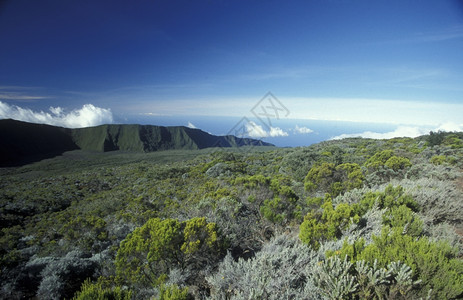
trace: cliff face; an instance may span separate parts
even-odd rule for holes
[[[0,166],[11,166],[58,155],[64,152],[77,149],[104,152],[118,150],[141,152],[149,152],[163,150],[191,150],[212,147],[239,147],[248,145],[257,146],[272,146],[274,145],[257,140],[244,138],[238,138],[234,136],[218,136],[212,135],[198,129],[193,129],[181,126],[168,127],[148,125],[103,125],[94,127],[71,129],[47,125],[22,122],[8,119],[9,120],[0,120]]]

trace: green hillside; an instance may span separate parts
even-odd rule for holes
[[[102,126],[75,129],[71,130],[73,139],[80,149],[85,150],[100,151],[104,152],[108,151],[119,150],[136,151],[143,152],[145,149],[142,141],[140,137],[140,125],[100,125]]]
[[[72,131],[73,139],[80,149],[84,150],[107,151],[117,150],[147,152],[176,149],[181,150],[193,150],[202,149],[210,147],[230,147],[253,146],[271,146],[271,144],[256,140],[231,136],[214,136],[198,129],[193,129],[181,126],[168,127],[147,125],[103,125],[95,127],[74,129]]]
[[[53,126],[29,123],[12,120],[0,120],[0,137],[2,141],[0,145],[0,166],[19,165],[25,163],[55,156],[67,151],[78,149],[88,151],[96,151],[105,152],[118,150],[136,152],[148,152],[164,150],[194,150],[212,147],[270,146],[271,144],[256,140],[229,136],[215,136],[202,131],[181,126],[168,127],[148,125],[104,125],[93,127],[74,129],[67,129]]]

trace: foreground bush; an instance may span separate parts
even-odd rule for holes
[[[413,288],[419,285],[420,281],[413,281],[413,273],[410,267],[399,261],[390,263],[385,267],[379,267],[376,261],[371,265],[363,260],[356,261],[355,264],[349,261],[346,256],[342,261],[338,256],[334,256],[323,262],[320,262],[314,272],[314,281],[316,286],[321,290],[323,295],[329,299],[411,299],[418,298]]]
[[[211,287],[211,299],[320,299],[321,295],[319,291],[313,284],[311,274],[315,266],[320,259],[318,253],[303,245],[295,239],[291,238],[286,235],[281,235],[274,238],[268,243],[263,248],[255,257],[247,260],[241,259],[235,261],[229,253],[220,264],[216,273],[206,278]]]
[[[401,261],[409,265],[415,274],[414,278],[420,281],[420,287],[416,292],[422,297],[426,297],[429,289],[434,299],[455,299],[463,296],[463,262],[456,257],[457,253],[457,249],[451,248],[447,243],[441,242],[436,243],[430,241],[424,237],[417,239],[414,237],[403,233],[403,228],[398,227],[394,228],[384,227],[380,236],[373,237],[373,243],[368,245],[361,239],[352,244],[345,243],[342,249],[337,254],[342,257],[347,255],[352,262],[363,260],[371,264],[377,262],[378,267],[384,267],[393,261]]]
[[[121,243],[115,260],[117,275],[127,283],[131,285],[140,287],[147,286],[157,286],[163,283],[167,279],[167,275],[172,268],[179,268],[183,270],[198,271],[206,265],[214,262],[220,257],[223,246],[215,223],[208,223],[205,218],[196,218],[182,222],[175,219],[165,219],[153,218],[130,234]]]
[[[87,279],[83,284],[80,291],[71,299],[76,300],[110,300],[108,299],[115,300],[132,300],[132,291],[125,290],[120,287],[111,288],[109,287],[104,287],[102,282],[92,283]]]

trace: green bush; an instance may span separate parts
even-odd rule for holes
[[[463,148],[463,139],[461,138],[461,134],[459,137],[456,133],[454,133],[446,136],[443,141],[443,144],[449,146],[453,149],[459,149]]]
[[[407,234],[413,236],[417,237],[421,235],[423,231],[423,221],[409,208],[405,205],[399,205],[391,208],[386,211],[383,216],[383,224],[388,226],[392,228],[402,228],[402,232]]]
[[[307,245],[310,245],[312,248],[317,249],[320,247],[320,240],[323,238],[328,239],[333,237],[327,237],[327,226],[323,223],[319,222],[314,216],[314,215],[309,213],[305,217],[299,228],[299,237],[302,242]]]
[[[385,150],[376,153],[365,162],[365,167],[373,170],[377,170],[381,167],[386,167],[395,171],[401,170],[410,167],[412,165],[409,159],[404,157],[395,156],[393,150]]]
[[[446,156],[442,155],[433,155],[435,156],[431,157],[430,162],[435,165],[440,165],[444,164],[447,161]]]
[[[381,166],[384,166],[387,161],[392,157],[393,157],[394,153],[392,150],[384,150],[376,153],[365,162],[365,166],[368,168],[377,169]]]
[[[429,131],[429,135],[427,138],[427,144],[432,147],[438,145],[440,145],[443,141],[446,134],[446,133],[439,130],[438,132]]]
[[[408,158],[393,156],[387,160],[384,165],[385,166],[395,171],[396,171],[407,168],[413,166]]]
[[[394,186],[390,184],[385,188],[384,192],[367,192],[360,201],[359,203],[353,205],[355,211],[359,216],[363,215],[376,204],[379,209],[398,207],[399,206],[404,205],[414,211],[418,211],[418,204],[410,195],[406,194],[404,188],[401,186],[394,187]]]
[[[334,208],[330,198],[326,197],[323,205],[322,206],[323,211],[321,215],[311,212],[308,213],[305,217],[299,228],[299,237],[304,244],[312,246],[314,249],[318,249],[322,240],[330,240],[341,237],[341,231],[345,229],[352,223],[356,223],[359,221],[359,217],[350,205],[343,203],[339,204]]]
[[[331,186],[333,173],[335,169],[335,163],[328,163],[324,162],[324,163],[317,165],[313,166],[309,171],[305,178],[304,182],[304,186],[307,191],[313,191],[319,188],[325,190],[326,190]]]
[[[281,223],[285,220],[285,216],[284,211],[286,207],[281,199],[281,198],[276,196],[272,199],[268,199],[264,201],[264,202],[260,207],[260,212],[264,218],[274,223]]]
[[[371,264],[377,261],[379,267],[386,267],[390,262],[399,261],[406,263],[413,270],[414,278],[421,281],[420,285],[421,289],[417,291],[421,297],[427,297],[427,290],[432,290],[433,299],[453,299],[463,296],[463,261],[457,258],[457,250],[451,247],[447,243],[441,242],[431,242],[425,237],[418,238],[402,233],[403,228],[398,227],[394,228],[384,227],[380,236],[373,236],[373,243],[366,245],[360,240],[353,244],[344,243],[342,249],[336,253],[342,257],[346,255],[353,261],[364,260]]]
[[[80,291],[76,293],[76,295],[71,299],[76,300],[131,300],[133,294],[130,290],[126,290],[118,286],[112,288],[108,287],[104,287],[100,281],[93,283],[89,280],[86,280],[82,285]]]
[[[305,190],[309,192],[313,192],[318,190],[329,193],[335,197],[338,195],[355,188],[359,188],[363,186],[363,182],[365,178],[359,165],[355,163],[344,163],[336,166],[334,163],[323,162],[312,167],[305,178],[304,183]]]
[[[337,181],[341,183],[343,188],[343,192],[353,190],[351,189],[360,188],[363,186],[363,182],[365,178],[359,165],[355,163],[344,163],[336,167],[336,171],[341,174],[338,176],[340,177]]]
[[[118,276],[124,279],[129,283],[140,285],[157,285],[163,282],[166,275],[173,266],[178,266],[183,269],[189,266],[194,267],[206,263],[210,257],[220,253],[222,247],[215,223],[207,223],[205,218],[196,218],[183,222],[173,219],[162,220],[158,218],[154,218],[149,220],[146,224],[138,228],[132,233],[128,235],[126,239],[121,242],[115,261]]]
[[[158,300],[187,300],[188,298],[188,289],[187,287],[183,288],[180,288],[176,285],[166,285],[162,284],[160,287],[159,294],[160,292],[159,297],[155,298]]]

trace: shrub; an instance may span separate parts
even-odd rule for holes
[[[453,180],[457,178],[461,175],[459,169],[455,165],[455,167],[448,164],[437,165],[429,163],[427,159],[426,161],[414,165],[407,171],[406,176],[407,179],[414,180],[429,179],[445,181],[449,180]]]
[[[155,298],[158,300],[184,300],[188,299],[188,289],[187,287],[183,288],[180,288],[176,285],[163,285],[165,284],[161,285],[159,291],[159,296]]]
[[[344,163],[336,167],[336,170],[339,174],[340,179],[336,179],[342,184],[343,190],[341,191],[349,191],[356,188],[360,188],[363,186],[363,182],[365,178],[359,165],[354,163]]]
[[[447,223],[432,224],[432,219],[428,222],[424,222],[424,229],[425,233],[429,236],[430,241],[434,242],[443,241],[448,242],[450,246],[454,248],[459,249],[458,257],[463,257],[463,241],[460,235],[456,232],[454,227]]]
[[[388,160],[392,157],[393,157],[394,153],[392,150],[384,150],[376,153],[365,162],[365,166],[376,170],[381,166],[384,166]]]
[[[320,292],[313,286],[312,275],[313,271],[320,258],[320,254],[308,248],[297,240],[286,235],[280,235],[273,238],[252,258],[246,260],[241,258],[235,261],[229,253],[218,267],[217,272],[206,278],[211,288],[211,299],[321,299]]]
[[[435,165],[441,165],[445,163],[446,161],[446,156],[442,155],[437,155],[433,156],[430,160],[431,163]]]
[[[383,192],[367,192],[363,197],[358,204],[353,205],[355,211],[360,217],[376,204],[379,209],[387,208],[389,209],[403,205],[415,211],[419,210],[418,209],[418,203],[414,200],[412,196],[406,194],[404,188],[401,186],[394,187],[391,183],[384,190]]]
[[[237,177],[234,181],[234,185],[242,185],[247,188],[246,193],[251,193],[246,199],[250,204],[250,206],[255,207],[260,213],[262,217],[273,223],[280,224],[287,223],[297,214],[296,210],[296,204],[299,198],[292,188],[291,186],[292,182],[291,178],[280,174],[272,178],[258,174],[260,175]]]
[[[430,130],[429,135],[426,140],[427,140],[427,144],[432,147],[438,145],[440,145],[444,139],[446,133],[441,131],[435,132],[431,131]]]
[[[307,191],[312,192],[318,190],[331,193],[333,197],[355,188],[359,188],[363,186],[363,182],[365,178],[359,165],[355,163],[344,163],[336,166],[334,163],[323,162],[312,167],[305,178],[304,182],[304,186]]]
[[[93,284],[90,280],[86,280],[82,285],[80,291],[76,293],[76,295],[71,299],[76,300],[110,300],[108,299],[115,300],[132,300],[132,293],[130,290],[126,290],[118,286],[112,288],[103,286],[102,282],[99,281]]]
[[[188,268],[195,268],[203,266],[207,263],[211,263],[216,256],[220,254],[223,245],[221,244],[215,223],[207,223],[205,218],[195,218],[183,222],[173,219],[162,220],[158,218],[154,218],[149,220],[146,224],[138,228],[132,233],[128,235],[126,239],[121,242],[116,258],[116,266],[117,274],[129,283],[136,285],[157,285],[164,282],[170,269],[176,265],[183,269]]]
[[[402,228],[392,228],[384,227],[380,236],[373,237],[373,243],[366,245],[361,241],[353,244],[349,244],[345,243],[341,250],[337,253],[342,256],[347,255],[353,261],[364,260],[372,264],[376,259],[379,267],[385,267],[391,262],[400,260],[410,266],[417,279],[421,280],[422,289],[418,292],[421,297],[426,297],[427,291],[432,289],[433,298],[440,299],[451,299],[463,296],[463,261],[456,258],[457,250],[442,242],[434,243],[423,237],[417,239],[409,235],[402,234]]]
[[[332,183],[332,179],[335,168],[335,163],[328,163],[324,162],[324,163],[317,165],[313,166],[309,171],[305,178],[304,182],[305,182],[304,186],[307,191],[314,191],[319,188],[323,190],[328,190]]]
[[[457,133],[453,133],[446,136],[443,141],[443,144],[449,146],[454,149],[459,149],[463,148],[463,140],[461,134],[459,136]]]
[[[286,217],[285,218],[284,210],[286,207],[283,202],[280,197],[275,196],[273,199],[268,199],[264,201],[260,208],[260,211],[264,218],[274,223],[283,223]]]
[[[316,286],[323,291],[323,294],[330,299],[339,299],[352,298],[354,293],[357,289],[358,285],[355,280],[355,276],[351,275],[353,264],[345,258],[344,260],[340,260],[338,256],[328,258],[325,262],[321,262],[314,275],[314,281]]]
[[[348,240],[353,241],[360,239],[364,240],[366,244],[372,243],[372,236],[381,234],[383,216],[388,209],[379,209],[377,205],[375,205],[360,218],[359,222],[350,226],[343,232],[343,237],[340,238],[346,237]]]
[[[455,224],[463,221],[463,217],[461,213],[463,210],[463,202],[461,201],[462,193],[452,182],[424,178],[415,181],[407,180],[403,180],[399,183],[404,186],[407,191],[407,194],[414,198],[420,207],[420,214],[431,220],[434,225],[442,222],[447,222]]]
[[[413,166],[408,158],[393,156],[387,160],[384,165],[385,166],[395,171],[396,171],[407,168]]]
[[[211,167],[206,171],[206,175],[209,177],[214,178],[224,176],[230,176],[231,174],[231,172],[229,167],[226,163],[222,163],[220,162]]]
[[[412,166],[411,162],[408,158],[397,156],[395,156],[393,150],[385,150],[376,153],[365,162],[364,166],[368,169],[370,173],[366,177],[366,181],[370,186],[379,185],[390,180],[391,178],[395,178],[404,175],[405,171],[404,170]]]
[[[246,250],[246,255],[250,255],[261,248],[263,241],[267,240],[266,233],[266,229],[269,225],[261,219],[259,207],[247,200],[248,196],[244,193],[241,200],[231,197],[224,197],[216,201],[209,199],[205,199],[201,209],[197,212],[193,210],[193,216],[205,216],[211,222],[216,223],[220,230],[222,236],[226,238],[227,245],[235,257],[243,255]]]
[[[359,220],[359,216],[355,213],[353,208],[347,204],[343,203],[339,204],[334,209],[330,198],[327,198],[322,206],[323,212],[321,217],[313,213],[308,213],[299,228],[299,237],[303,243],[311,246],[315,249],[319,248],[321,240],[328,240],[338,238],[341,236],[341,232],[352,223],[357,223]]]
[[[96,269],[96,263],[90,259],[83,253],[77,250],[75,250],[68,253],[63,257],[51,260],[44,269],[41,274],[42,278],[37,293],[38,296],[43,299],[59,299],[72,297],[79,288],[81,284],[85,279],[93,277]]]
[[[327,226],[323,223],[319,222],[312,214],[308,214],[304,219],[299,228],[299,238],[304,244],[309,245],[314,249],[318,249],[320,246],[320,241],[324,238],[331,238],[326,236],[327,232]]]
[[[388,226],[392,228],[402,228],[402,232],[412,236],[417,237],[421,235],[423,231],[423,222],[411,209],[404,205],[400,205],[387,210],[383,216],[383,224]]]
[[[353,263],[348,260],[346,255],[342,261],[338,256],[332,256],[317,265],[314,271],[314,283],[328,299],[410,299],[417,298],[414,288],[418,288],[419,281],[413,280],[413,272],[410,267],[399,261],[390,263],[385,267],[379,267],[376,261],[370,264],[364,260],[360,260]]]
[[[118,274],[130,282],[138,282],[143,285],[148,284],[155,284],[159,276],[166,273],[170,265],[182,263],[178,251],[183,241],[180,222],[172,219],[162,220],[155,218],[150,220],[144,225],[136,229],[121,242],[116,258],[116,266]]]

